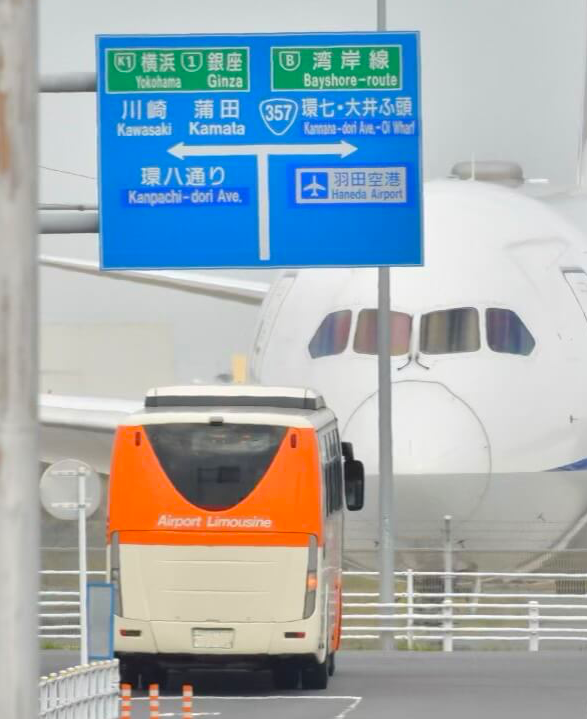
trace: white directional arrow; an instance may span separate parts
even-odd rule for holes
[[[335,143],[307,144],[261,144],[239,145],[187,145],[181,142],[168,149],[169,153],[180,159],[190,156],[258,155],[262,154],[269,155],[288,155],[313,154],[324,155],[328,154],[337,155],[344,158],[356,151],[357,147],[343,140]]]
[[[231,145],[187,145],[181,141],[167,150],[170,154],[182,160],[189,156],[242,156],[249,155],[256,156],[257,162],[258,204],[259,230],[259,259],[266,261],[270,259],[269,177],[268,156],[273,155],[337,155],[344,158],[359,149],[348,142],[342,140],[335,143],[305,144],[265,144]]]

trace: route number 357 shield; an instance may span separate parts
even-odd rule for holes
[[[278,56],[279,58],[279,63],[283,70],[290,71],[294,71],[298,69],[300,65],[301,61],[301,55],[299,51],[295,50],[284,50],[279,52]]]
[[[298,114],[298,106],[296,102],[290,99],[284,98],[272,98],[261,102],[259,108],[261,116],[266,126],[273,134],[278,136],[283,135],[291,128]]]

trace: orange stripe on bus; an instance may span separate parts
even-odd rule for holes
[[[119,535],[120,544],[147,545],[177,545],[184,546],[188,545],[217,546],[272,546],[305,547],[309,545],[309,534],[281,532],[229,532],[223,531],[207,532],[184,530],[173,531],[167,530],[156,530],[152,531],[121,531]]]

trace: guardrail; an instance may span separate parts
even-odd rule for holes
[[[343,592],[342,639],[379,640],[383,633],[393,632],[394,638],[406,641],[408,649],[413,649],[417,642],[440,642],[443,651],[451,652],[456,643],[489,641],[525,643],[529,651],[538,651],[542,641],[549,640],[564,642],[587,642],[587,593],[512,591],[512,582],[573,583],[587,581],[587,574],[569,573],[473,572],[419,572],[410,570],[396,573],[396,581],[405,582],[405,590],[396,592],[395,602],[385,604],[369,600],[378,597],[378,592]],[[415,591],[415,580],[429,577],[443,583],[443,591]],[[475,591],[451,591],[455,579],[473,581]],[[490,580],[501,580],[504,591],[488,591],[482,586]],[[378,572],[345,572],[346,577],[378,577]]]
[[[378,572],[362,571],[344,572],[342,637],[346,640],[378,641],[382,634],[392,632],[395,638],[406,642],[407,649],[414,649],[418,643],[440,643],[444,651],[452,651],[455,646],[483,641],[516,642],[527,645],[528,650],[537,652],[542,642],[587,642],[587,592],[547,591],[553,584],[559,588],[566,582],[569,587],[580,585],[587,588],[587,574],[572,573],[470,572],[407,571],[396,572],[396,601],[392,603],[378,603],[379,591],[349,591],[349,583],[378,579]],[[79,617],[79,592],[53,590],[40,592],[40,638],[78,641],[80,636]],[[43,576],[76,576],[76,570],[43,570]],[[473,591],[453,591],[456,581],[473,583]],[[430,579],[433,591],[416,591],[416,586]],[[521,581],[527,585],[522,592],[517,589]],[[500,581],[499,591],[489,587]],[[531,591],[531,584],[538,585],[539,591]],[[105,572],[93,571],[94,575],[104,576]]]
[[[80,636],[80,609],[79,591],[67,590],[44,590],[39,592],[39,639],[68,639],[79,642]],[[43,570],[39,573],[41,577],[76,577],[80,574],[78,570]],[[106,577],[106,571],[93,570],[86,572],[88,576]],[[64,620],[68,623],[55,624],[54,620]],[[54,610],[63,608],[69,611],[44,611],[48,609]]]
[[[117,719],[119,715],[119,671],[118,660],[111,661],[97,662],[84,666],[77,666],[46,677],[42,677],[39,683],[39,719]]]

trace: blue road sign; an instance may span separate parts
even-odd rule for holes
[[[97,38],[101,265],[105,269],[418,265],[423,263],[421,197],[419,63],[418,33],[383,33],[255,35],[101,36]]]

